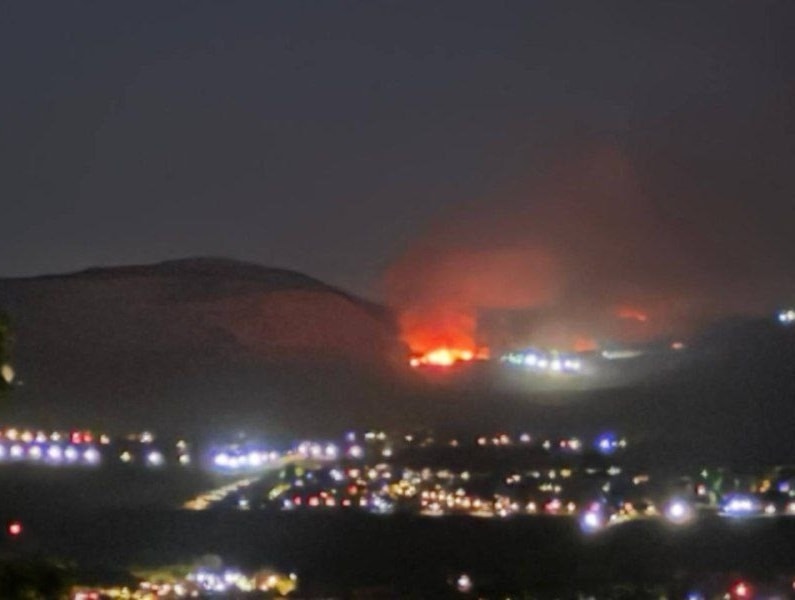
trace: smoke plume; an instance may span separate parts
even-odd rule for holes
[[[794,291],[786,260],[741,208],[723,205],[700,186],[660,181],[660,169],[638,169],[623,151],[603,144],[539,169],[522,184],[520,193],[498,195],[443,215],[392,264],[386,276],[386,295],[398,312],[404,340],[416,353],[442,346],[474,349],[486,343],[551,345],[571,349],[590,349],[607,340],[630,342],[686,334],[697,323],[728,314],[767,311]]]

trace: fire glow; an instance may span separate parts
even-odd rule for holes
[[[488,349],[482,348],[475,350],[457,348],[439,347],[422,354],[415,355],[410,358],[410,366],[416,368],[424,366],[443,367],[451,367],[457,363],[474,361],[475,360],[486,360],[489,356]]]

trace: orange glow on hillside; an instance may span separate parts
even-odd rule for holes
[[[582,336],[577,336],[574,341],[572,345],[574,352],[590,352],[595,351],[599,349],[599,345],[596,340],[590,337]]]
[[[460,362],[469,362],[475,360],[484,360],[488,358],[488,349],[482,348],[475,350],[457,348],[440,347],[431,350],[423,354],[412,356],[409,363],[413,367],[427,366],[448,367]]]
[[[648,321],[648,315],[642,311],[629,307],[621,307],[617,310],[616,314],[619,318],[633,320],[644,323]]]

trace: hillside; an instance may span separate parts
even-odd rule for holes
[[[14,328],[14,362],[23,385],[17,389],[7,415],[39,422],[79,424],[86,423],[118,428],[134,426],[204,427],[210,413],[216,422],[238,425],[253,418],[263,425],[288,424],[311,418],[316,410],[319,421],[339,412],[340,402],[356,413],[358,403],[386,384],[394,360],[404,356],[388,311],[299,273],[225,259],[198,258],[141,266],[93,269],[66,275],[0,280],[0,305],[9,313]]]
[[[0,421],[46,427],[88,426],[126,431],[148,427],[164,432],[214,436],[241,431],[261,431],[270,436],[337,435],[348,428],[434,428],[441,434],[473,436],[488,432],[525,430],[547,435],[590,435],[607,430],[619,431],[642,443],[656,460],[795,461],[795,328],[778,326],[772,319],[740,318],[717,323],[689,341],[687,350],[673,363],[654,354],[632,361],[604,365],[604,369],[625,369],[609,386],[590,379],[575,387],[536,386],[520,373],[508,374],[497,361],[440,374],[409,370],[390,312],[302,274],[223,259],[199,258],[142,266],[95,269],[66,275],[0,280],[0,306],[10,314],[14,334],[13,359],[20,384],[1,408]]]

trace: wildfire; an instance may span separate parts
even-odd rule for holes
[[[475,350],[457,348],[441,347],[430,350],[422,354],[412,356],[409,361],[411,366],[415,368],[423,366],[449,367],[460,362],[469,362],[475,360],[484,360],[488,358],[488,349],[482,348]]]

